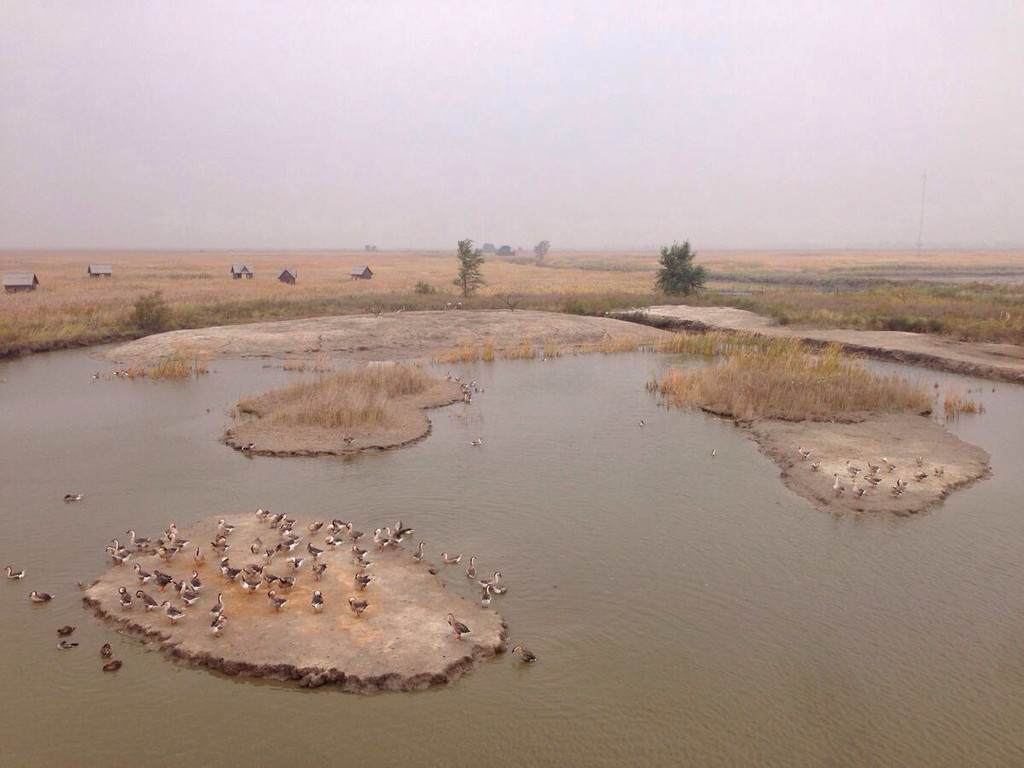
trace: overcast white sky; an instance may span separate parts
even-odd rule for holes
[[[924,241],[933,247],[1024,245],[1024,1],[918,2],[480,2],[241,2],[0,0],[0,248],[230,248],[451,247],[462,237],[527,246],[545,237],[557,248],[633,248],[689,239],[699,248],[915,246],[923,175],[927,173]]]

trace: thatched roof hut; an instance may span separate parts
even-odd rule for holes
[[[11,293],[23,291],[34,291],[40,282],[34,272],[11,272],[3,274],[2,283],[6,292]]]

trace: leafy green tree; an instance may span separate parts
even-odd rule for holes
[[[684,295],[696,293],[704,287],[706,272],[703,266],[692,264],[697,252],[691,250],[690,242],[686,241],[682,245],[675,243],[670,247],[662,247],[661,251],[660,262],[662,266],[656,278],[656,289],[667,294]]]
[[[542,264],[548,253],[549,252],[550,244],[548,240],[542,240],[535,245],[534,252],[537,265]]]
[[[453,280],[453,284],[460,288],[464,297],[468,297],[480,287],[487,284],[482,275],[482,267],[484,260],[480,249],[473,249],[473,241],[468,239],[458,241],[458,277]]]

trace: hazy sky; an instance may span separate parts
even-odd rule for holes
[[[241,2],[0,0],[0,247],[331,248],[363,246],[450,248],[461,237],[527,246],[545,237],[557,248],[630,248],[690,238],[697,248],[915,246],[923,175],[927,173],[924,241],[933,246],[1024,245],[1024,1],[960,2],[579,2]]]

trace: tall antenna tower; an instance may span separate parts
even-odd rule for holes
[[[922,179],[922,187],[920,211],[919,222],[919,232],[917,244],[917,254],[920,258],[922,247],[923,228],[924,216],[925,196],[926,190],[927,174],[925,173]]]

